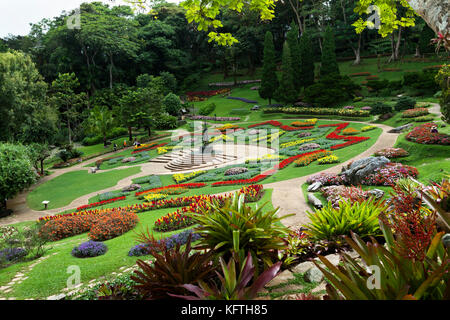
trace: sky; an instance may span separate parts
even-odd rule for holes
[[[29,24],[38,22],[45,18],[52,18],[60,15],[63,10],[68,11],[75,9],[83,2],[89,2],[100,1],[114,5],[124,4],[123,0],[116,0],[112,1],[106,0],[0,0],[0,38],[5,38],[8,34],[19,35],[27,35],[31,29]],[[168,2],[180,2],[176,0],[168,0]]]

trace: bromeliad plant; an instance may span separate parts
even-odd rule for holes
[[[234,255],[227,264],[221,256],[219,259],[223,275],[220,275],[216,270],[216,273],[221,283],[220,289],[216,286],[210,286],[203,281],[199,281],[199,286],[188,284],[181,286],[196,295],[194,296],[184,296],[169,294],[171,296],[189,300],[250,300],[256,298],[259,291],[261,291],[268,282],[275,278],[281,266],[281,262],[277,262],[267,269],[255,279],[255,272],[256,268],[253,263],[252,254],[249,252],[243,262],[239,264],[239,259]]]
[[[308,230],[307,232],[313,240],[338,240],[341,236],[350,235],[353,231],[362,237],[375,236],[381,235],[381,231],[379,230],[378,217],[385,207],[384,202],[372,198],[367,201],[361,202],[353,202],[350,200],[343,200],[338,202],[338,208],[333,207],[332,203],[328,201],[328,205],[319,210],[315,210],[315,212],[307,212],[309,218],[312,222],[305,226]]]
[[[206,210],[202,208],[198,214],[192,214],[192,219],[200,225],[194,231],[202,236],[197,249],[208,249],[214,252],[218,256],[230,257],[233,251],[239,253],[242,259],[246,252],[250,252],[254,261],[260,260],[267,266],[271,266],[277,258],[277,251],[285,248],[285,243],[282,239],[288,234],[288,228],[276,224],[288,216],[278,217],[277,215],[278,209],[273,210],[263,211],[264,205],[258,208],[254,209],[244,204],[245,194],[235,193],[232,198],[225,199],[224,203],[220,203],[216,199],[212,199],[210,207]]]

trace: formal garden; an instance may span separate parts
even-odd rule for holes
[[[179,4],[161,2],[146,13],[137,13],[134,6],[112,6],[98,2],[81,4],[81,29],[71,29],[65,24],[71,13],[35,25],[30,35],[0,38],[0,108],[5,116],[0,119],[0,300],[313,300],[449,300],[450,238],[449,175],[450,165],[449,34],[434,28],[435,21],[427,15],[396,17],[405,24],[391,30],[366,28],[358,23],[359,12],[352,10],[360,1],[333,1],[322,9],[327,28],[316,24],[307,12],[314,9],[311,1],[304,0],[297,9],[287,3],[274,3],[274,20],[267,5],[255,10],[271,19],[263,25],[251,12],[237,14],[231,4],[216,23],[204,18],[189,0]],[[196,16],[195,23],[220,32],[211,34],[192,29],[188,14]],[[402,10],[415,12],[409,5]],[[382,37],[382,30],[393,36]]]

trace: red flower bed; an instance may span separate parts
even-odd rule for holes
[[[410,132],[406,136],[406,140],[422,144],[431,144],[450,145],[450,136],[445,134],[437,133],[432,133],[431,128],[436,125],[433,123],[426,123],[417,127],[416,127]]]
[[[350,145],[364,141],[369,139],[369,137],[344,136],[337,133],[339,133],[350,124],[348,123],[342,123],[338,124],[335,124],[321,125],[318,127],[327,127],[336,126],[337,128],[325,138],[335,140],[343,140],[347,141],[347,142],[330,147],[330,150],[334,150],[346,147]]]
[[[101,206],[110,203],[118,201],[125,200],[126,198],[126,196],[122,196],[120,197],[119,197],[111,199],[93,203],[81,206],[77,208],[77,211],[81,211],[98,206]]]
[[[186,94],[189,102],[190,101],[195,100],[195,98],[205,98],[221,94],[227,93],[231,91],[229,88],[224,89],[212,90],[207,91],[187,92]]]
[[[165,189],[172,188],[188,188],[190,189],[195,188],[199,188],[203,187],[207,185],[206,183],[189,183],[185,184],[179,184],[171,185],[163,187],[155,188],[135,193],[135,196],[137,196],[148,193],[155,190],[162,191]]]
[[[131,154],[134,154],[146,151],[154,150],[154,149],[165,146],[166,144],[167,146],[167,143],[163,143],[161,144],[153,145],[149,147],[144,148],[137,150],[132,151]]]
[[[353,73],[348,76],[354,77],[359,76],[368,76],[372,75],[368,72],[360,72],[358,73]]]

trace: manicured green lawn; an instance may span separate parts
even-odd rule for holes
[[[27,203],[30,208],[34,210],[43,210],[42,201],[46,200],[50,201],[48,209],[58,208],[67,205],[74,200],[86,194],[114,186],[118,181],[132,175],[139,173],[141,170],[140,166],[121,170],[115,170],[108,172],[91,174],[86,170],[75,171],[66,173],[39,186],[28,195],[27,199]]]

